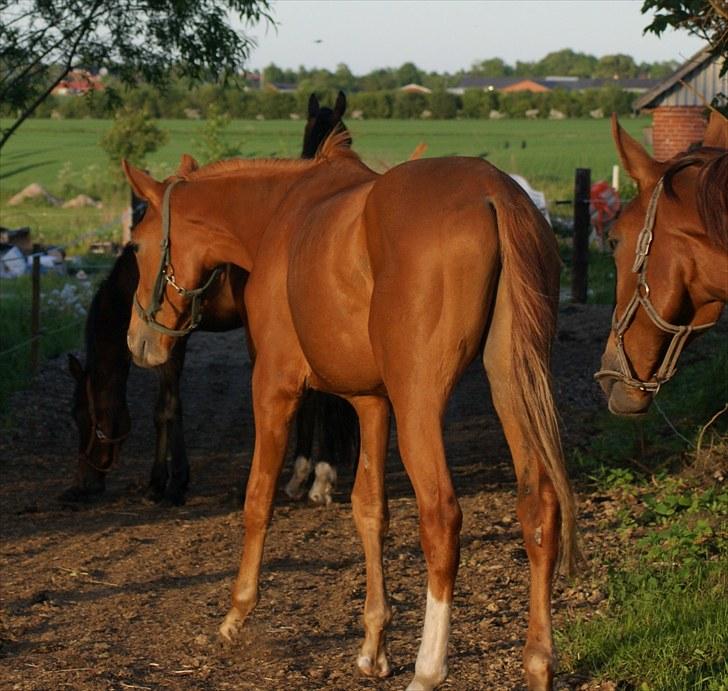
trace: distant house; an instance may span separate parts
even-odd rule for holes
[[[462,95],[467,89],[476,89],[486,91],[497,91],[503,93],[526,91],[537,93],[544,93],[559,89],[570,91],[579,91],[609,87],[613,87],[637,93],[643,93],[654,87],[659,81],[650,79],[585,79],[568,76],[548,76],[539,78],[513,77],[465,77],[457,87],[448,89],[451,93]]]
[[[671,75],[641,97],[633,104],[636,110],[652,113],[652,140],[654,156],[659,160],[667,160],[679,153],[686,150],[693,144],[702,142],[706,127],[705,108],[719,92],[728,95],[728,74],[719,77],[720,69],[725,58],[711,55],[707,46],[688,60]]]
[[[105,86],[102,81],[100,74],[93,74],[89,71],[84,69],[79,69],[70,71],[66,77],[50,92],[54,95],[82,95],[92,91],[104,90]]]
[[[293,83],[271,82],[265,82],[262,86],[265,90],[272,91],[280,93],[295,93],[297,90],[297,84]]]
[[[406,93],[425,94],[431,94],[431,89],[421,85],[413,83],[410,83],[401,87],[400,87],[399,91]]]

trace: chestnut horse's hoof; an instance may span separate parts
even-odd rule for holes
[[[225,618],[219,629],[220,635],[231,644],[242,629],[245,619],[235,608],[231,608]]]
[[[357,660],[357,666],[361,674],[368,677],[383,678],[390,676],[391,672],[391,668],[386,657],[386,653],[382,651],[374,662],[371,657],[364,655],[360,655]]]
[[[405,690],[408,691],[434,691],[443,680],[438,681],[418,675],[415,676],[415,677]]]
[[[524,665],[526,673],[528,691],[551,691],[553,687],[553,679],[554,667],[553,656],[546,650],[536,647],[527,647],[524,653]]]

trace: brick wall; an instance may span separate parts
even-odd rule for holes
[[[691,144],[702,142],[706,127],[706,121],[703,116],[704,108],[700,106],[696,107],[678,106],[662,106],[653,110],[653,151],[655,159],[663,161],[670,159],[675,155],[688,149]]]

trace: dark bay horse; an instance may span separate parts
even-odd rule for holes
[[[689,341],[715,324],[728,298],[728,120],[714,112],[702,148],[681,154],[666,162],[657,162],[619,126],[615,115],[612,120],[612,133],[623,166],[638,185],[639,193],[621,214],[609,235],[615,246],[614,256],[617,272],[616,302],[611,331],[602,359],[602,369],[595,375],[607,395],[610,412],[621,415],[639,415],[645,413],[660,387],[674,375],[680,353]]]
[[[141,274],[127,340],[136,364],[156,367],[168,359],[176,341],[166,330],[179,328],[190,319],[191,302],[169,286],[169,272],[186,291],[206,285],[218,265],[230,262],[250,272],[244,293],[249,334],[256,356],[252,377],[255,447],[244,507],[244,547],[230,610],[219,630],[231,640],[256,604],[264,542],[291,421],[299,398],[309,387],[335,393],[349,400],[359,414],[361,449],[352,496],[353,516],[362,540],[366,562],[365,638],[356,662],[362,674],[379,678],[390,674],[384,634],[391,617],[383,571],[383,540],[389,526],[384,477],[391,405],[396,419],[401,457],[415,491],[420,519],[420,534],[428,572],[424,628],[410,691],[435,689],[446,677],[451,604],[459,561],[459,538],[462,516],[445,457],[441,425],[449,396],[468,363],[480,356],[490,380],[493,399],[511,449],[518,483],[517,512],[521,522],[531,573],[530,618],[523,661],[530,690],[552,688],[554,667],[550,605],[553,572],[558,561],[571,567],[576,554],[574,504],[565,469],[551,387],[549,360],[556,319],[560,264],[555,238],[543,217],[516,183],[484,160],[457,157],[411,161],[376,175],[335,135],[327,139],[314,161],[236,161],[210,165],[186,176],[160,182],[124,163],[125,173],[135,192],[149,202],[149,210],[132,235]]]
[[[72,412],[79,432],[79,456],[73,485],[60,496],[63,501],[80,501],[103,493],[107,473],[119,459],[121,447],[131,430],[126,394],[130,360],[126,337],[139,273],[132,248],[126,247],[93,297],[85,325],[85,368],[74,355],[69,355],[69,369],[75,381]],[[332,465],[353,464],[358,450],[358,425],[354,409],[339,397],[313,392],[305,397],[297,414],[295,460],[292,476],[285,489],[289,496],[296,499],[302,497],[311,468],[317,440],[320,461],[308,496],[316,503],[328,504],[337,473]],[[159,391],[154,414],[156,445],[150,480],[151,497],[177,505],[183,503],[189,479],[189,467],[184,439],[183,414],[179,388],[187,344],[187,336],[178,340],[169,360],[159,368]],[[200,331],[225,331],[243,327],[245,320],[243,293],[247,271],[228,265],[207,295]],[[345,126],[342,120],[346,107],[345,95],[340,91],[334,109],[320,106],[315,94],[311,94],[303,140],[303,158],[311,158],[329,133]],[[192,156],[183,156],[177,175],[187,175],[198,167]]]

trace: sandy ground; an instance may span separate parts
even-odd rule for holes
[[[76,432],[69,413],[72,384],[64,358],[48,363],[32,387],[14,397],[14,431],[0,441],[1,488],[0,688],[25,690],[76,689],[404,689],[412,674],[424,611],[425,567],[419,544],[415,502],[393,440],[387,464],[392,527],[386,545],[386,574],[395,613],[388,640],[393,677],[379,682],[358,677],[355,670],[365,592],[363,557],[349,507],[352,472],[342,471],[334,503],[326,509],[288,501],[280,491],[265,553],[259,604],[238,644],[224,646],[216,632],[227,608],[242,541],[240,497],[252,450],[252,419],[249,398],[250,367],[240,331],[223,334],[196,334],[191,339],[183,381],[186,433],[193,474],[186,506],[166,509],[143,499],[153,450],[152,408],[157,386],[155,374],[133,368],[129,388],[134,432],[125,445],[122,465],[110,474],[104,499],[90,505],[64,506],[55,499],[70,483],[75,462]],[[476,362],[466,373],[451,401],[446,422],[446,448],[464,513],[462,560],[454,605],[448,679],[443,689],[523,689],[520,657],[527,623],[527,563],[515,514],[514,477],[507,449],[491,405],[483,368]],[[592,380],[611,315],[608,307],[564,306],[562,310],[553,367],[567,446],[589,435],[588,419],[603,403]],[[554,604],[556,626],[565,626],[574,610],[595,606],[603,596],[590,588],[588,577],[571,584],[558,580]],[[598,548],[608,521],[600,497],[582,497],[581,523],[591,548]],[[587,681],[560,676],[559,688],[598,688]]]

